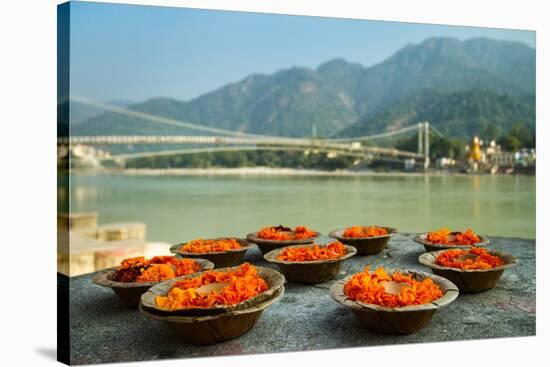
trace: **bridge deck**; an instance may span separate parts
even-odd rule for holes
[[[189,144],[194,145],[239,146],[273,147],[311,149],[321,149],[334,151],[349,152],[360,154],[375,154],[399,157],[414,158],[419,158],[424,157],[416,153],[398,150],[393,148],[356,144],[352,141],[348,142],[333,141],[332,139],[315,139],[299,138],[277,137],[256,137],[214,136],[191,136],[179,135],[157,136],[142,136],[138,135],[124,136],[110,136],[80,136],[62,137],[58,138],[58,145],[161,145],[166,144],[175,145],[180,144],[185,145]]]

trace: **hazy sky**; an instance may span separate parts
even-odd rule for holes
[[[187,100],[231,82],[237,81],[252,73],[269,73],[292,66],[316,67],[323,62],[339,57],[368,66],[381,62],[408,43],[419,43],[431,36],[448,36],[464,39],[479,37],[519,41],[535,48],[535,32],[527,31],[390,22],[232,12],[146,6],[71,2],[71,93],[103,101],[114,100],[140,101],[161,96]]]

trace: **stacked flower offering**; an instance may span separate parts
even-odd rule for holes
[[[111,288],[123,303],[129,306],[136,307],[139,303],[142,294],[150,287],[160,282],[198,272],[204,270],[212,269],[214,264],[207,260],[198,258],[192,259],[179,258],[171,256],[157,256],[150,259],[139,257],[124,259],[119,267],[112,268],[101,271],[93,278],[93,283],[103,286]]]
[[[367,328],[376,332],[408,334],[415,332],[428,323],[437,309],[451,303],[458,295],[458,289],[453,283],[441,277],[422,272],[402,271],[386,272],[383,267],[379,267],[375,272],[370,272],[367,266],[363,272],[357,273],[335,283],[331,288],[331,295],[338,302],[351,308],[361,323]]]
[[[269,262],[276,263],[281,271],[287,279],[294,282],[314,284],[325,282],[334,278],[340,269],[344,260],[356,255],[356,249],[351,246],[344,245],[338,241],[325,245],[314,244],[308,245],[299,245],[289,246],[273,250],[264,255],[265,260]]]
[[[171,252],[183,257],[192,258],[204,258],[212,262],[216,268],[232,266],[240,264],[246,252],[250,246],[248,242],[242,239],[230,238],[217,238],[213,239],[197,239],[181,244],[175,245],[170,248]]]
[[[241,266],[206,271],[161,283],[149,289],[141,298],[140,311],[150,318],[162,321],[178,335],[189,342],[197,344],[212,344],[228,340],[241,335],[251,329],[263,311],[282,295],[284,291],[284,276],[273,269],[258,267],[244,262]]]
[[[322,235],[318,232],[314,231],[304,226],[298,226],[293,229],[285,226],[280,225],[278,226],[271,226],[263,228],[257,232],[251,233],[247,235],[247,241],[257,244],[262,253],[265,254],[275,249],[291,245],[312,243]]]

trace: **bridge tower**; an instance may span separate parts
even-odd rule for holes
[[[423,155],[424,150],[423,145],[423,130],[424,126],[423,123],[419,123],[417,124],[418,128],[418,155]]]
[[[430,131],[429,122],[424,122],[424,137],[425,135],[424,142],[424,168],[426,171],[429,167],[430,163],[430,156],[429,158],[430,150],[429,133]]]
[[[430,162],[429,153],[430,155],[429,131],[430,131],[429,122],[419,122],[418,125],[418,155],[424,156],[424,160],[423,165],[425,170],[429,168]]]

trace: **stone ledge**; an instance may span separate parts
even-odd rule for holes
[[[212,346],[194,346],[178,340],[164,324],[147,318],[136,310],[128,309],[120,305],[112,291],[93,285],[91,281],[93,274],[70,278],[70,307],[71,363],[84,364],[249,354],[317,350],[377,345],[405,344],[521,336],[534,336],[536,331],[535,284],[535,261],[536,247],[535,240],[514,238],[492,237],[489,247],[513,254],[520,260],[518,266],[505,272],[499,283],[493,290],[477,294],[463,294],[453,303],[437,312],[429,324],[415,334],[402,336],[376,334],[363,329],[351,311],[335,302],[330,296],[328,289],[334,281],[312,286],[288,283],[283,298],[266,310],[252,330],[236,339]],[[390,241],[385,250],[376,255],[365,257],[354,257],[345,262],[337,279],[362,270],[365,265],[383,265],[388,268],[429,270],[417,262],[417,257],[424,252],[423,247],[413,241],[414,234],[397,234]],[[253,248],[246,254],[246,260],[262,266],[274,266],[264,261],[258,249]]]

